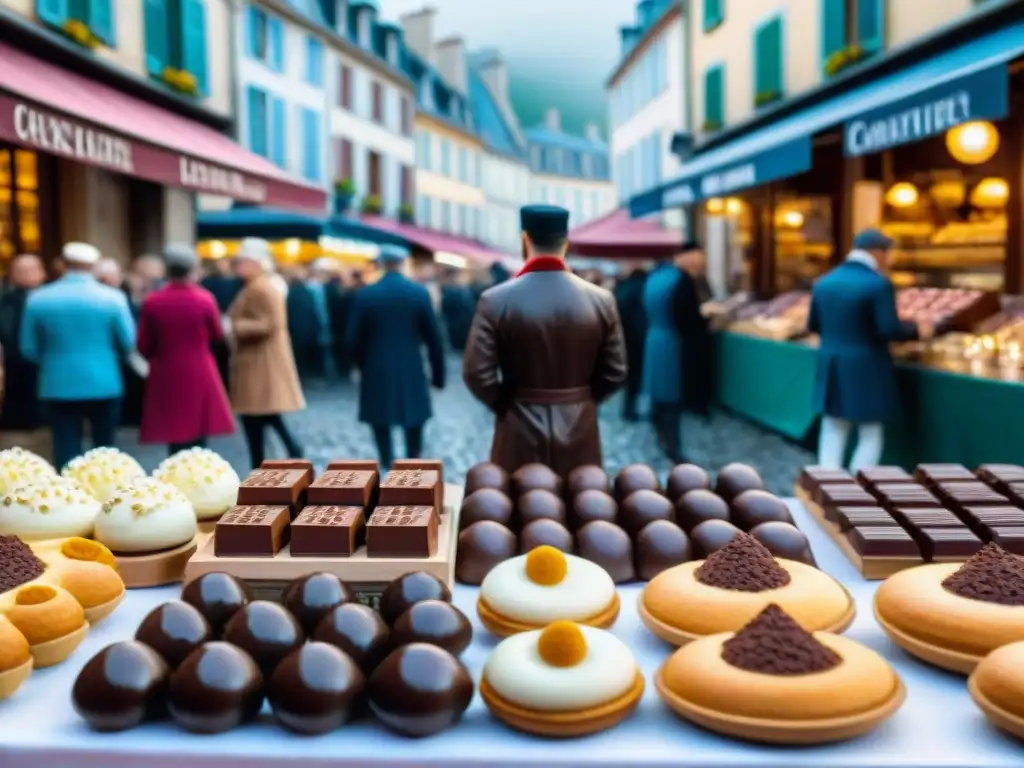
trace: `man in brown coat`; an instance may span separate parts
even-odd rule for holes
[[[579,465],[602,464],[597,405],[623,386],[627,376],[627,363],[622,328],[612,293],[570,274],[564,260],[568,244],[568,211],[554,206],[525,206],[521,212],[522,237],[527,263],[517,277],[487,290],[480,299],[465,352],[463,378],[471,392],[497,415],[490,459],[511,473],[527,463],[542,462],[563,476]]]

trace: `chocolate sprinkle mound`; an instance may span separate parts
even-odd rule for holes
[[[747,592],[760,592],[786,586],[790,581],[790,574],[778,564],[770,551],[756,539],[748,534],[741,533],[725,546],[709,555],[704,562],[695,572],[696,579],[706,585],[729,590]]]
[[[35,579],[42,575],[45,570],[45,565],[19,537],[11,535],[0,535],[0,593],[7,592]]]
[[[723,644],[721,656],[724,661],[737,668],[755,673],[784,676],[804,675],[826,671],[839,665],[842,661],[839,655],[819,642],[778,606],[770,603],[759,615]]]
[[[941,584],[946,590],[964,598],[1008,606],[1024,606],[1024,560],[1010,554],[994,543],[989,543],[962,565],[959,569],[944,580]]]

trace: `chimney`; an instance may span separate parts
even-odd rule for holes
[[[495,49],[489,49],[480,53],[477,60],[477,70],[495,98],[504,106],[509,105],[509,77],[507,65],[500,52]]]
[[[428,6],[418,11],[402,15],[399,20],[404,32],[404,39],[407,47],[427,63],[434,64],[434,29],[437,10]]]
[[[596,124],[592,123],[588,123],[585,128],[585,137],[591,142],[596,143],[600,143],[603,141],[600,127]]]
[[[468,90],[468,77],[465,44],[463,39],[459,37],[451,37],[436,43],[434,47],[434,62],[443,80],[458,93],[465,95]]]
[[[546,113],[544,124],[546,129],[552,132],[559,133],[561,132],[561,120],[560,111],[556,108],[549,108]]]

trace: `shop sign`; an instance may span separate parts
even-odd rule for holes
[[[23,103],[15,103],[13,111],[13,129],[18,139],[25,144],[50,153],[61,155],[128,174],[134,172],[131,142],[87,126],[29,106]]]
[[[266,186],[236,171],[231,171],[197,160],[182,156],[178,160],[180,186],[208,193],[222,195],[259,203],[265,202],[267,197]]]

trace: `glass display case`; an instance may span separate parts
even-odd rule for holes
[[[797,290],[809,290],[814,281],[830,269],[833,252],[833,226],[831,201],[824,197],[795,197],[790,199],[780,199],[775,208],[773,227],[775,251],[775,289],[780,293]]]
[[[20,253],[39,254],[41,249],[40,204],[38,159],[35,153],[0,145],[0,268],[5,269],[10,260]]]

